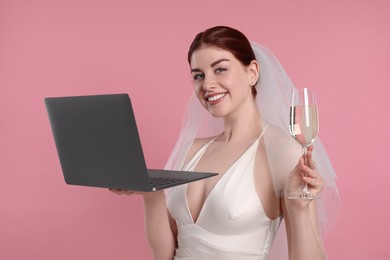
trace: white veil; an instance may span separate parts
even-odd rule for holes
[[[282,66],[275,56],[266,48],[258,44],[252,42],[251,45],[253,50],[260,65],[260,79],[256,86],[257,90],[256,103],[260,111],[263,118],[269,123],[278,127],[288,134],[289,111],[292,91],[295,87]],[[182,169],[186,155],[195,138],[203,137],[214,136],[223,132],[223,124],[222,119],[214,118],[202,107],[195,94],[193,93],[190,98],[189,103],[185,112],[182,124],[182,128],[177,142],[165,166],[166,169]],[[313,143],[315,148],[313,155],[318,169],[326,184],[317,202],[318,216],[322,236],[324,237],[326,232],[335,220],[339,207],[339,196],[337,187],[335,182],[336,176],[326,152],[319,138]],[[287,251],[286,234],[279,234],[285,230],[282,226],[273,246],[275,252],[271,252],[270,259],[287,259]],[[285,252],[283,256],[280,255],[281,248],[285,248]]]

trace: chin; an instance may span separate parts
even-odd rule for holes
[[[205,106],[206,109],[210,115],[216,118],[221,118],[227,116],[227,115],[230,111],[229,107],[225,105],[217,104],[219,105],[211,105],[206,103]]]
[[[209,114],[215,118],[221,118],[227,115],[226,114],[224,111],[222,111],[218,110],[220,111],[212,111],[208,110]]]

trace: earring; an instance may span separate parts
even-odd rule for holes
[[[257,84],[258,80],[258,79],[259,78],[255,77],[251,79],[251,83],[250,81],[251,86],[255,86]]]

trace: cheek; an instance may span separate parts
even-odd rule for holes
[[[248,79],[245,74],[240,71],[234,71],[227,76],[220,79],[222,80],[219,82],[227,87],[234,88],[239,87],[245,85],[247,85]]]
[[[245,92],[246,91],[251,89],[251,83],[248,77],[244,74],[245,75],[242,74],[238,75],[237,74],[237,78],[236,76],[234,83],[231,83],[237,88]]]
[[[205,106],[205,102],[206,103],[203,96],[204,96],[204,94],[203,89],[199,86],[195,85],[194,88],[195,93],[200,103],[204,106]]]
[[[194,84],[194,89],[195,93],[199,98],[199,96],[204,94],[203,93],[201,86],[198,84]]]

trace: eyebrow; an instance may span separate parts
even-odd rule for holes
[[[230,61],[229,59],[223,58],[221,59],[220,59],[211,63],[210,66],[211,68],[222,62],[226,61]],[[191,69],[191,73],[195,72],[199,72],[202,71],[198,68],[193,68],[195,69]]]
[[[210,67],[213,67],[218,64],[224,61],[231,61],[229,59],[223,58],[221,59],[220,59],[210,64]]]

